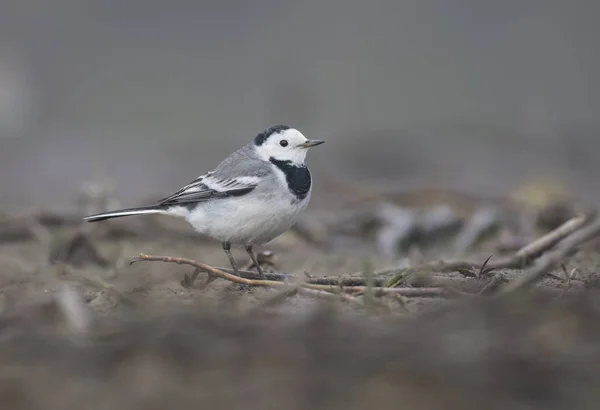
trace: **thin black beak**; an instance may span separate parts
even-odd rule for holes
[[[307,141],[299,145],[300,147],[307,148],[313,147],[324,143],[326,141],[318,140],[307,140]]]

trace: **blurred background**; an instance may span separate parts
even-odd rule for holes
[[[326,139],[328,144],[312,152],[308,162],[317,174],[316,186],[337,177],[349,183],[390,181],[398,187],[426,184],[485,192],[502,192],[529,178],[547,178],[559,181],[577,194],[595,199],[598,194],[600,107],[600,56],[597,43],[600,3],[593,0],[501,0],[387,0],[221,1],[1,0],[0,9],[0,198],[3,207],[69,205],[83,182],[103,177],[116,183],[116,193],[128,206],[149,195],[167,193],[215,166],[220,159],[270,125],[282,123],[297,127],[310,138]]]

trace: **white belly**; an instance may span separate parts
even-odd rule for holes
[[[291,195],[276,198],[272,197],[231,198],[219,200],[206,203],[184,216],[187,221],[193,226],[195,230],[222,242],[228,242],[233,244],[254,245],[261,245],[271,240],[285,232],[296,222],[299,215],[306,207],[309,201],[310,194],[301,202],[291,203]]]

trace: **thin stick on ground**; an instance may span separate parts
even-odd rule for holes
[[[564,261],[577,247],[594,238],[600,236],[600,218],[588,226],[583,227],[578,231],[565,238],[558,244],[556,249],[540,257],[532,268],[524,274],[515,279],[502,288],[499,294],[504,295],[526,288],[535,283],[542,278],[555,266]]]
[[[572,218],[557,228],[545,235],[535,240],[522,248],[515,253],[515,257],[520,258],[529,258],[544,250],[555,245],[563,239],[584,226],[589,221],[589,217],[583,215]]]
[[[264,272],[265,279],[269,280],[278,281],[288,281],[289,279],[288,275],[284,273],[274,273]],[[261,279],[256,271],[242,270],[238,270],[237,272],[239,275],[237,276],[247,279]],[[225,267],[212,267],[214,268],[230,274],[234,274],[235,273],[233,269]],[[205,272],[202,268],[197,268],[198,273]],[[312,283],[310,280],[308,283]]]
[[[364,286],[365,284],[364,276],[363,272],[358,272],[347,275],[329,276],[316,277],[308,276],[306,283],[322,285],[343,286]],[[374,286],[385,286],[387,279],[376,277],[403,272],[405,268],[390,268],[378,271],[373,272],[374,277]],[[290,279],[289,275],[279,272],[264,272],[265,279],[277,281],[289,281]],[[240,277],[248,279],[260,279],[258,273],[254,271],[244,270],[237,270]],[[225,267],[215,267],[215,268],[225,272],[233,274],[234,273],[233,269]],[[199,273],[204,270],[199,269]]]
[[[409,273],[432,272],[430,273],[474,272],[471,276],[476,279],[484,272],[501,269],[514,269],[529,265],[538,256],[549,250],[562,239],[576,232],[592,220],[595,214],[590,214],[574,217],[549,233],[535,240],[521,249],[511,256],[493,261],[488,258],[484,263],[467,261],[440,261],[418,265],[408,268],[388,269],[374,273],[374,286],[383,287],[400,281]],[[332,276],[311,278],[306,282],[314,284],[330,285],[365,286],[364,276],[359,273],[347,276],[342,279]],[[397,275],[390,279],[382,278],[382,274],[389,275]]]
[[[198,268],[215,276],[229,281],[250,286],[280,286],[285,284],[284,282],[271,280],[248,279],[229,273],[206,264],[185,258],[162,256],[157,256],[141,254],[130,259],[130,264],[132,264],[143,261],[159,261],[168,263],[172,263],[188,265]]]
[[[543,236],[535,240],[521,249],[511,256],[488,263],[485,268],[489,270],[506,269],[512,269],[526,267],[537,256],[549,250],[561,240],[577,231],[594,219],[596,212],[591,213],[574,217],[555,229]],[[462,261],[436,261],[438,262],[428,263],[412,267],[412,271],[427,271],[445,273],[453,272],[458,270],[479,269],[483,263],[479,262]]]
[[[290,283],[271,280],[248,279],[228,273],[205,264],[191,259],[163,256],[158,256],[141,254],[129,260],[131,264],[143,261],[156,261],[181,264],[192,266],[200,269],[222,279],[249,286],[264,287],[271,287],[290,286]],[[404,296],[421,297],[448,297],[454,294],[443,288],[374,288],[378,294],[396,294]],[[342,286],[322,285],[307,283],[297,283],[298,289],[308,289],[328,292],[334,294],[345,293],[351,295],[355,293],[361,293],[366,290],[366,286]]]

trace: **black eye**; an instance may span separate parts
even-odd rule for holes
[[[288,146],[288,141],[286,140],[281,140],[280,143],[281,146],[284,147]]]

